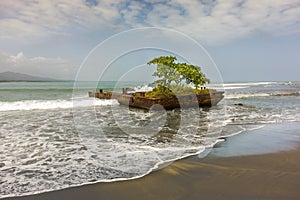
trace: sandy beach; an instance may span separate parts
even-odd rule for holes
[[[22,197],[12,198],[10,199],[102,199],[252,199],[300,199],[300,128],[300,123],[288,123],[284,124],[268,125],[258,130],[250,131],[231,137],[215,146],[206,157],[202,158],[195,156],[175,162],[168,166],[139,179],[109,183],[100,183],[71,188],[57,191]],[[257,140],[258,142],[250,144],[249,140]]]

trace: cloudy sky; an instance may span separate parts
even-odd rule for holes
[[[86,57],[95,46],[114,35],[134,28],[153,27],[167,28],[184,34],[204,46],[218,67],[222,77],[226,81],[300,81],[300,0],[171,0],[167,1],[155,0],[130,1],[126,0],[43,0],[39,1],[33,0],[11,0],[9,1],[0,1],[0,72],[11,71],[62,79],[74,79],[80,66]],[[139,39],[151,41],[150,34],[146,32],[142,35],[136,35]],[[121,45],[126,46],[136,41],[133,36],[130,40],[125,38]],[[119,48],[118,44],[111,47],[101,55],[112,54],[114,48]],[[168,40],[156,36],[155,40],[168,45]],[[115,72],[122,68],[122,63],[116,62]],[[123,59],[123,64],[135,58],[129,55],[127,59]],[[147,52],[144,60],[149,60],[152,53]],[[141,53],[137,53],[138,57],[141,58]]]

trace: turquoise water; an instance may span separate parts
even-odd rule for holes
[[[11,196],[16,196],[60,189],[90,183],[132,179],[145,175],[167,162],[203,152],[207,147],[211,147],[223,138],[248,130],[259,128],[263,125],[284,122],[300,122],[300,95],[300,83],[267,82],[263,83],[230,83],[212,86],[226,90],[225,99],[217,106],[210,108],[164,111],[147,111],[120,106],[116,100],[102,100],[87,97],[88,92],[100,87],[111,91],[116,86],[116,82],[82,82],[74,84],[73,82],[8,82],[0,84],[0,197]],[[116,90],[126,87],[141,85],[143,83],[124,82],[117,84]]]
[[[4,102],[5,101],[12,101],[33,100],[55,100],[62,99],[66,100],[71,98],[72,96],[74,86],[74,82],[69,81],[67,82],[0,82],[0,101]],[[80,86],[75,89],[81,91],[83,96],[87,95],[87,91],[95,90],[95,85],[97,85],[97,89],[99,88],[103,88],[107,90],[121,90],[121,88],[116,88],[120,86],[120,85],[126,87],[133,87],[138,85],[142,83],[130,82],[123,82],[116,85],[116,81],[108,81],[104,82],[99,82],[101,83],[93,82],[77,82],[78,86]]]
[[[0,83],[0,101],[12,101],[33,100],[42,100],[67,99],[71,98],[73,89],[73,82],[2,82],[4,83]]]

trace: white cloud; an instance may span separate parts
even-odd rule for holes
[[[7,58],[7,61],[11,61],[13,63],[18,63],[24,61],[26,59],[23,53],[24,52],[20,52],[15,56],[11,55],[11,57],[10,55],[8,60]]]
[[[267,0],[262,1],[256,0],[247,0],[243,1],[239,0],[214,1],[192,1],[172,0],[167,3],[159,4],[153,4],[153,9],[148,12],[144,22],[139,22],[138,17],[144,10],[140,11],[139,7],[134,10],[125,12],[133,14],[137,12],[136,16],[131,16],[126,22],[133,27],[141,26],[143,23],[155,26],[161,26],[175,29],[191,35],[196,38],[205,43],[212,44],[217,44],[227,42],[239,38],[245,38],[257,33],[263,32],[272,35],[286,35],[300,33],[300,25],[299,21],[300,11],[300,2],[297,0],[279,1]]]
[[[285,17],[278,11],[283,7],[274,1],[268,1],[268,3],[262,3],[261,1],[249,0],[242,4],[238,4],[237,1],[226,1],[218,2],[211,10],[211,15],[196,18],[190,17],[191,23],[185,25],[182,29],[192,30],[190,33],[194,35],[200,34],[204,40],[213,43],[218,43],[239,38],[249,37],[249,36],[258,32],[264,32],[273,35],[276,33],[278,28],[284,29],[288,33],[289,22],[285,22],[279,25],[280,22],[283,22]],[[288,21],[297,21],[297,15],[295,15]],[[190,29],[190,25],[194,25]],[[204,31],[196,31],[200,29]]]
[[[63,79],[69,80],[74,78],[77,68],[75,64],[67,60],[61,58],[57,58],[35,57],[29,58],[24,55],[22,51],[15,55],[14,56],[4,52],[0,52],[0,72],[10,71],[24,73],[32,75],[48,77]]]
[[[57,0],[53,1],[47,0],[43,1],[23,0],[17,0],[13,1],[0,1],[0,11],[2,16],[0,19],[0,27],[1,29],[0,38],[22,39],[28,39],[28,37],[39,36],[46,36],[50,34],[61,34],[66,35],[71,29],[98,29],[113,28],[115,20],[119,19],[119,13],[115,2],[111,1],[101,1],[97,6],[90,6],[82,0],[72,0],[72,2],[65,0]]]
[[[16,0],[14,1],[0,1],[0,8],[1,16],[0,21],[1,34],[0,32],[0,38],[25,39],[56,34],[64,34],[62,35],[74,34],[74,30],[86,30],[90,32],[101,32],[101,30],[122,30],[130,28],[149,26],[154,26],[172,28],[188,34],[208,44],[216,44],[250,36],[257,33],[262,32],[273,35],[283,35],[296,34],[300,32],[299,18],[300,14],[300,4],[299,0],[287,0],[283,1],[279,0],[222,0],[211,1],[207,0],[195,1],[174,0],[166,1],[162,1],[158,0],[154,1],[146,0],[142,1],[118,0],[88,0],[93,3],[87,3],[83,0],[74,0],[71,2],[67,0],[44,1],[22,0]]]

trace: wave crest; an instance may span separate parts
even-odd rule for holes
[[[27,100],[23,101],[5,102],[0,102],[0,111],[7,111],[26,110],[35,110],[60,109],[64,109],[76,107],[80,107],[101,106],[116,105],[119,103],[115,100],[104,100],[89,98],[91,99],[86,99],[66,100]]]

